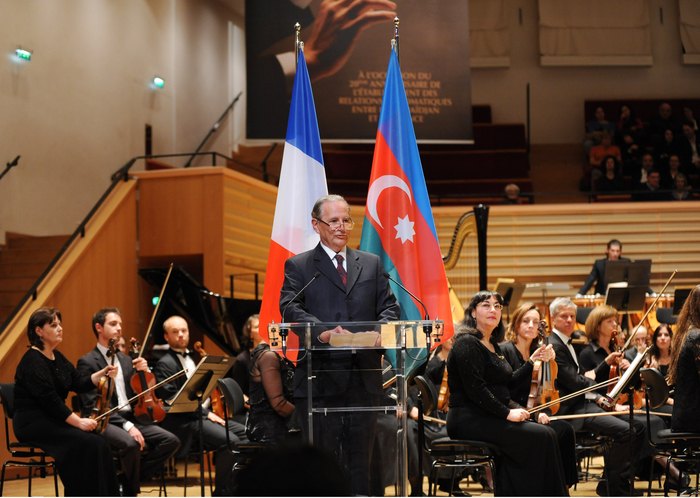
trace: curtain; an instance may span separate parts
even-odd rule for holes
[[[470,50],[472,67],[506,67],[510,65],[510,43],[509,30],[506,8],[506,0],[469,0]]]
[[[679,0],[680,22],[680,32],[682,43],[684,50],[684,62],[687,64],[700,64],[700,2],[697,0]]]

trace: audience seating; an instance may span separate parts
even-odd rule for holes
[[[700,111],[700,99],[695,98],[679,99],[623,99],[610,99],[588,100],[584,101],[584,117],[587,132],[587,123],[591,121],[595,120],[595,109],[601,106],[605,112],[606,119],[611,122],[616,123],[619,118],[619,112],[620,106],[624,104],[630,106],[634,111],[637,117],[647,126],[651,117],[657,115],[659,106],[663,103],[669,103],[673,110],[672,115],[680,119],[684,119],[683,112],[683,106],[689,106],[695,111],[696,117]]]

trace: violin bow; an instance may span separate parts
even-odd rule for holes
[[[141,345],[141,349],[139,353],[139,357],[142,357],[148,343],[154,322],[157,315],[164,294],[173,268],[173,263],[171,263],[163,285],[160,292],[158,301],[156,305],[153,313],[145,336],[143,341]]]

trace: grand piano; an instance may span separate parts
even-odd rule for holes
[[[203,336],[207,337],[228,356],[235,357],[242,351],[245,343],[242,332],[243,327],[248,317],[260,311],[261,301],[229,298],[211,292],[181,267],[174,266],[153,324],[151,342],[146,349],[154,348],[153,355],[156,359],[162,354],[158,354],[159,346],[165,344],[162,325],[167,318],[173,315],[180,315],[188,321],[190,332],[190,347]],[[168,267],[140,269],[138,274],[153,287],[154,295],[159,295],[168,271]]]

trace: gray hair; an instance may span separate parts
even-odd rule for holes
[[[349,215],[350,211],[350,207],[346,200],[342,196],[335,194],[330,194],[322,197],[317,200],[314,205],[311,213],[311,217],[315,219],[321,218],[323,215],[323,205],[328,202],[344,202],[347,208]]]
[[[573,307],[576,311],[577,306],[570,298],[564,297],[555,298],[550,304],[549,308],[551,316],[554,317],[558,313],[561,308],[566,308]]]

